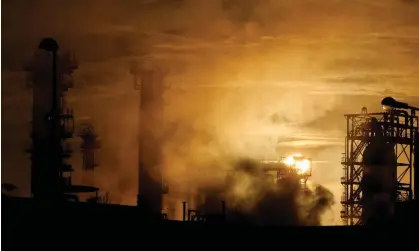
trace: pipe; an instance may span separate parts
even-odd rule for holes
[[[186,201],[182,202],[183,206],[183,218],[182,216],[183,221],[186,221],[186,202],[184,202]]]
[[[57,54],[57,50],[53,50],[52,53],[52,96],[53,94],[52,101],[51,121],[52,125],[51,131],[52,141],[52,145],[50,145],[54,148],[50,150],[52,150],[53,166],[54,172],[56,177],[54,181],[54,186],[56,191],[54,195],[54,199],[61,197],[63,192],[61,189],[60,181],[62,177],[61,164],[61,155],[60,151],[61,145],[59,128],[60,124],[60,109],[58,101],[58,83],[57,76],[58,78],[57,65],[57,59],[58,55]]]
[[[58,48],[56,46],[55,48],[51,46],[49,49],[52,53],[52,98],[51,111],[49,116],[50,122],[50,132],[51,137],[50,141],[52,149],[50,149],[52,157],[52,168],[55,176],[53,183],[54,188],[49,188],[55,191],[52,199],[55,200],[61,195],[61,191],[59,191],[59,180],[61,176],[60,167],[59,168],[60,161],[59,156],[59,132],[57,127],[59,126],[59,109],[57,101],[58,88],[57,75],[57,52]]]
[[[417,131],[415,132],[414,153],[414,176],[413,182],[414,186],[414,196],[415,200],[419,199],[419,157],[419,131]]]
[[[52,62],[53,60],[52,67],[52,96],[53,94],[52,101],[52,109],[54,114],[53,114],[54,116],[58,109],[57,104],[57,52],[55,49],[52,53]]]

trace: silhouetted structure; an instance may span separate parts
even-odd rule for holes
[[[415,185],[419,183],[419,134],[417,131],[415,139],[414,154],[414,179],[415,183],[414,190],[414,198],[415,200],[419,200],[419,185]]]
[[[287,178],[290,176],[294,176],[294,178],[298,183],[299,181],[302,186],[306,186],[307,181],[310,176],[311,178],[312,172],[312,163],[311,159],[307,159],[304,157],[299,155],[295,155],[287,158],[283,158],[278,161],[262,161],[261,164],[262,169],[266,172],[266,175],[270,176],[275,183],[279,183],[283,179]]]
[[[368,113],[365,107],[360,114],[348,114],[344,116],[347,122],[347,134],[345,140],[345,152],[342,158],[342,164],[344,168],[344,175],[341,182],[344,186],[344,193],[341,201],[343,208],[341,215],[346,224],[350,225],[365,224],[371,217],[382,218],[387,218],[392,214],[395,201],[404,201],[413,199],[412,187],[414,142],[414,138],[418,130],[418,117],[403,110],[393,109],[380,113]]]
[[[305,189],[308,178],[311,176],[312,164],[311,160],[299,154],[295,154],[286,158],[280,158],[277,160],[267,160],[259,162],[243,159],[237,162],[227,174],[224,181],[215,185],[206,185],[189,190],[189,192],[183,192],[180,197],[189,198],[183,204],[183,220],[203,222],[221,222],[227,219],[229,222],[238,221],[244,221],[254,224],[291,224],[297,222],[294,218],[288,216],[297,214],[293,214],[295,199],[300,195],[306,194],[310,191]],[[230,207],[226,211],[226,203],[230,202]],[[250,202],[257,198],[258,202],[254,204]],[[275,220],[269,221],[274,218],[273,215],[279,215]],[[242,191],[241,195],[237,195],[238,191]],[[282,209],[288,209],[289,214]],[[278,191],[287,191],[282,194]]]
[[[32,196],[36,199],[54,202],[65,200],[73,200],[78,201],[78,197],[73,194],[80,193],[98,192],[98,188],[86,186],[74,186],[71,182],[71,174],[74,168],[65,161],[71,157],[71,150],[65,140],[73,137],[74,131],[74,119],[72,109],[66,107],[64,97],[67,90],[73,86],[71,74],[79,67],[71,54],[60,55],[58,52],[59,47],[57,42],[51,38],[45,38],[40,43],[34,56],[25,68],[28,73],[28,79],[33,88],[33,107],[31,137],[32,137],[32,147],[27,151],[31,153],[31,190]]]
[[[9,226],[22,226],[31,220],[38,223],[40,219],[50,217],[51,222],[55,217],[52,212],[63,211],[73,212],[77,209],[79,213],[68,221],[76,225],[80,214],[86,219],[94,216],[99,212],[110,213],[115,216],[115,222],[121,222],[121,215],[127,221],[134,219],[143,222],[163,224],[170,224],[159,217],[149,217],[151,212],[160,217],[162,206],[162,194],[168,192],[163,185],[161,170],[162,120],[163,102],[162,95],[164,86],[162,75],[157,71],[141,70],[134,66],[131,72],[135,77],[135,88],[140,91],[139,160],[139,179],[138,204],[147,214],[138,213],[138,208],[115,205],[89,205],[89,203],[64,203],[54,204],[45,202],[55,202],[64,200],[78,202],[78,197],[72,194],[83,192],[97,192],[98,188],[86,186],[74,186],[71,182],[72,167],[64,161],[72,155],[64,141],[74,135],[73,111],[65,106],[64,93],[72,86],[71,75],[78,66],[69,54],[62,56],[58,54],[58,45],[55,40],[48,38],[42,41],[35,56],[25,69],[30,72],[29,77],[34,89],[33,99],[32,142],[32,166],[31,189],[35,200],[7,197],[5,207]],[[418,117],[414,115],[414,109],[406,104],[396,102],[397,106],[382,113],[368,113],[365,107],[360,114],[345,115],[347,122],[347,132],[345,152],[343,160],[345,175],[342,180],[345,187],[345,193],[342,202],[344,206],[343,217],[351,225],[366,223],[373,217],[379,220],[386,219],[393,214],[393,207],[396,201],[412,200],[412,156],[415,149],[415,169],[418,165],[419,144]],[[295,170],[280,162],[262,162],[263,169],[258,169],[263,175],[273,171],[275,175],[273,181],[297,177],[295,184],[304,183],[311,174],[311,168],[305,173],[294,162]],[[82,148],[84,155],[84,169],[91,170],[96,166],[94,151],[99,147],[97,137],[92,128],[88,126],[78,134],[85,140]],[[221,214],[203,216],[195,210],[188,210],[188,218],[192,221],[204,221],[225,222],[226,206],[224,201],[216,206],[221,209]],[[412,224],[407,215],[412,216],[417,210],[417,204],[408,203],[394,206],[399,224]],[[377,206],[388,209],[382,215],[376,210]],[[183,219],[186,219],[186,203],[184,203]],[[402,109],[412,109],[411,115]],[[79,220],[85,224],[89,221]],[[388,197],[383,199],[377,196]]]
[[[134,89],[140,91],[139,124],[139,143],[138,192],[138,196],[137,203],[140,208],[154,215],[160,215],[162,212],[162,206],[163,194],[167,193],[167,189],[163,186],[162,177],[162,162],[161,149],[163,137],[162,130],[162,119],[164,106],[163,97],[164,87],[163,74],[156,70],[146,70],[142,69],[134,62],[130,72],[134,78]]]
[[[83,141],[80,147],[83,159],[83,169],[86,170],[94,170],[98,165],[96,160],[95,155],[97,149],[100,149],[100,143],[98,139],[98,135],[96,134],[92,125],[87,124],[83,124],[78,134],[78,135]]]
[[[408,103],[397,101],[393,98],[391,97],[387,97],[383,99],[381,103],[384,109],[391,111],[394,109],[399,109],[405,111],[403,112],[408,112],[410,111],[411,116],[415,116],[416,112],[419,112],[419,107],[414,107],[408,104]],[[419,150],[419,136],[416,129],[414,140],[414,146],[415,144],[414,151],[414,182],[416,183],[417,180],[419,180],[419,156],[418,158]],[[416,199],[419,193],[419,186],[414,186],[414,195]]]

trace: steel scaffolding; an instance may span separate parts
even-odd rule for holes
[[[344,174],[341,180],[341,184],[345,187],[341,201],[343,208],[341,212],[341,217],[346,225],[357,225],[361,224],[362,206],[361,207],[362,195],[362,191],[360,185],[363,174],[362,159],[364,151],[367,145],[371,143],[373,134],[369,126],[372,120],[376,119],[383,132],[385,141],[393,145],[397,158],[397,189],[398,201],[402,201],[409,200],[413,198],[412,190],[414,141],[415,134],[418,133],[418,117],[405,111],[399,110],[393,110],[389,112],[377,113],[368,113],[365,107],[360,114],[345,114],[347,131],[345,139],[345,152],[342,157],[343,172]]]
[[[278,161],[262,161],[261,164],[263,169],[266,174],[272,176],[275,183],[279,183],[283,179],[291,177],[295,177],[295,179],[299,181],[300,185],[305,188],[307,184],[308,179],[312,176],[312,159],[303,159],[308,161],[310,167],[305,171],[299,170],[294,162],[292,165],[284,163],[286,158],[282,158]]]

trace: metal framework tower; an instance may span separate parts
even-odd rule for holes
[[[71,150],[65,140],[73,137],[74,131],[74,118],[72,109],[66,107],[64,97],[67,90],[73,86],[71,74],[79,67],[71,54],[66,54],[62,55],[58,53],[59,45],[53,38],[45,38],[41,42],[35,55],[25,68],[28,73],[27,77],[33,89],[33,106],[31,135],[32,141],[32,146],[27,152],[31,153],[31,188],[32,196],[37,199],[53,202],[57,202],[63,200],[78,200],[77,193],[82,193],[97,192],[98,188],[87,186],[78,186],[72,185],[71,179],[72,167],[67,161],[71,156]]]
[[[360,114],[345,114],[347,131],[345,139],[345,152],[342,157],[342,162],[344,175],[341,179],[341,183],[344,187],[344,192],[341,201],[343,208],[341,212],[341,217],[347,225],[357,225],[361,224],[363,192],[360,185],[363,175],[363,166],[362,161],[364,149],[372,142],[374,136],[372,130],[368,125],[374,120],[383,133],[383,137],[386,143],[393,144],[397,159],[397,182],[396,188],[398,201],[412,200],[413,196],[412,190],[414,142],[414,138],[418,131],[418,117],[405,111],[395,109],[387,112],[377,113],[368,113],[365,106]]]

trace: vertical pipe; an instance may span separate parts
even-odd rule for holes
[[[414,196],[415,200],[418,200],[419,198],[419,156],[419,133],[417,130],[415,133],[414,152],[414,171],[413,169],[414,175],[413,183],[414,187]]]
[[[53,178],[53,188],[49,188],[53,191],[54,200],[58,198],[60,194],[59,187],[59,183],[61,176],[60,170],[60,166],[59,145],[60,143],[58,125],[59,127],[59,112],[57,100],[58,96],[57,70],[57,51],[55,48],[52,52],[52,99],[50,120],[51,126],[51,143],[50,147],[53,149],[50,149],[52,157],[52,163],[51,178]]]
[[[186,221],[186,202],[184,202],[186,201],[182,202],[183,206],[183,215],[182,220],[185,221]]]
[[[404,120],[406,128],[409,128],[409,131],[404,133],[403,137],[409,137],[414,140],[413,145],[412,147],[412,144],[409,148],[409,158],[411,165],[409,169],[409,182],[410,186],[409,195],[409,200],[413,200],[414,196],[412,188],[413,185],[414,187],[413,179],[414,179],[413,175],[414,175],[413,171],[415,163],[414,162],[412,166],[412,160],[416,160],[415,155],[414,157],[415,147],[415,142],[416,142],[415,138],[416,134],[414,128],[415,128],[415,124],[414,111],[412,111],[411,115],[406,112],[404,112],[404,116],[405,114]]]
[[[52,75],[52,96],[53,94],[52,101],[52,110],[55,114],[57,111],[57,52],[55,49],[52,53]]]

